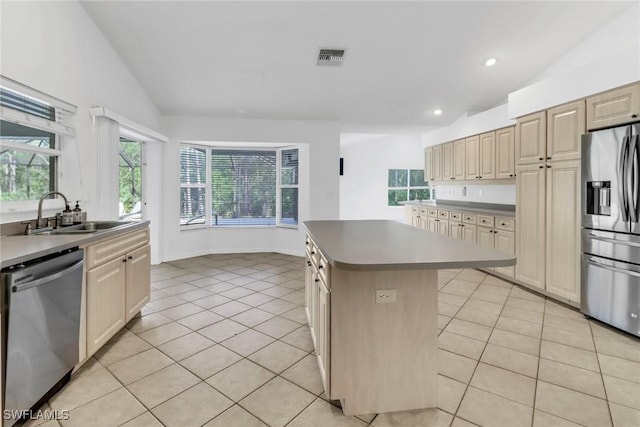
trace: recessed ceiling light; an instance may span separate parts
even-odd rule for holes
[[[485,62],[485,64],[487,67],[491,67],[493,66],[497,63],[497,59],[494,57],[490,57],[492,58],[488,58]]]
[[[442,114],[444,112],[440,109],[435,109],[433,112],[434,115],[438,116]]]

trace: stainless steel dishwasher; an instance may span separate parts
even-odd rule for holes
[[[4,426],[11,426],[21,417],[26,418],[30,416],[29,410],[37,408],[68,381],[72,370],[79,358],[79,333],[83,262],[83,251],[75,248],[3,269],[1,279],[3,294],[5,322],[3,334],[4,344],[3,364],[5,368],[3,389],[4,401]]]

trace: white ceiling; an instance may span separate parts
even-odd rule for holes
[[[148,1],[83,1],[85,9],[117,51],[163,113],[173,115],[204,115],[283,119],[340,120],[347,129],[361,131],[393,126],[432,127],[446,125],[465,113],[485,110],[506,101],[507,94],[526,85],[538,74],[589,35],[629,7],[629,2],[595,1],[429,2],[305,1],[292,2]],[[320,67],[316,65],[317,52],[321,48],[346,48],[344,63],[338,67]],[[493,68],[484,67],[484,60],[491,56],[498,57],[499,63]],[[441,108],[445,113],[438,118],[432,114],[433,108]]]

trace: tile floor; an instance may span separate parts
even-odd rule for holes
[[[63,426],[276,426],[514,426],[640,426],[640,341],[593,321],[587,321],[581,313],[476,270],[444,270],[439,273],[439,409],[432,409],[345,418],[336,403],[325,400],[303,307],[304,302],[303,259],[279,254],[210,255],[163,264],[152,268],[152,298],[139,317],[135,318],[74,376],[70,383],[47,403],[51,410],[70,410],[70,419],[60,421]],[[58,426],[54,420],[40,426]]]

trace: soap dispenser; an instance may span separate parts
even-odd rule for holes
[[[61,224],[62,226],[66,226],[73,225],[73,213],[70,208],[68,204],[67,204],[62,212],[61,219]]]
[[[82,211],[79,205],[79,201],[76,201],[76,204],[74,209],[73,210],[73,224],[78,224],[82,223]]]

